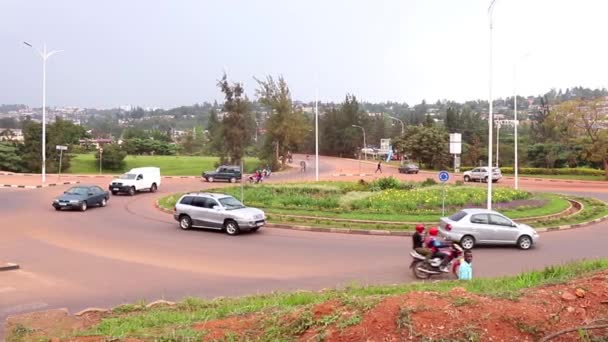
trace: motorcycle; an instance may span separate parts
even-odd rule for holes
[[[446,273],[440,270],[441,258],[430,258],[428,259],[423,255],[413,250],[410,253],[413,259],[410,265],[410,269],[412,269],[414,276],[419,279],[427,279],[434,275]],[[454,242],[451,246],[451,250],[448,254],[448,266],[451,270],[453,274],[456,274],[458,265],[457,261],[459,256],[463,254],[463,248]]]
[[[251,183],[256,183],[254,184],[260,183],[262,182],[264,177],[262,176],[256,177],[256,175],[252,175],[248,177],[248,182]]]
[[[270,177],[271,173],[272,173],[270,169],[271,168],[265,168],[267,169],[263,169],[262,173],[263,177]]]

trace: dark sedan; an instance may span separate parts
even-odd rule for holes
[[[404,164],[399,167],[399,173],[412,174],[416,174],[419,172],[419,168],[417,165],[410,163],[408,164]]]
[[[57,210],[66,209],[77,209],[81,211],[86,211],[88,207],[98,205],[102,207],[106,206],[109,199],[109,192],[97,186],[91,186],[84,185],[73,187],[66,191],[60,196],[53,200],[52,206]]]

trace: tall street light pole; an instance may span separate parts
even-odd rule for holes
[[[319,137],[318,116],[318,88],[317,88],[315,96],[315,179],[318,183],[319,179]]]
[[[487,192],[487,209],[492,210],[492,178],[493,174],[492,163],[492,151],[493,129],[493,102],[492,91],[493,51],[493,44],[492,40],[493,36],[493,11],[496,0],[492,0],[488,9],[490,35],[489,40],[489,85],[489,112],[488,123],[489,127],[488,132],[488,161],[487,165],[488,169]]]
[[[44,44],[43,51],[39,50],[26,41],[24,44],[30,47],[35,49],[42,58],[43,70],[43,80],[42,107],[42,165],[41,169],[42,175],[42,183],[46,183],[46,60],[51,56],[64,50],[58,50],[47,52],[46,48],[46,44]]]
[[[391,118],[393,120],[399,121],[401,125],[401,136],[405,135],[404,134],[404,122],[401,120],[395,117],[391,116],[388,117]]]
[[[517,104],[517,64],[530,55],[530,51],[521,57],[520,60],[514,63],[513,77],[513,81],[514,107],[514,126],[515,124],[514,133],[514,166],[515,186],[516,191],[519,189],[518,184],[518,127]]]
[[[366,150],[367,152],[366,145],[366,138],[365,131],[364,127],[358,125],[354,125],[353,123],[352,127],[357,127],[362,129],[363,133],[363,140],[364,146],[363,150],[364,152],[365,160],[367,160],[367,155]]]

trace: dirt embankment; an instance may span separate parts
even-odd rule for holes
[[[367,302],[351,303],[335,300],[300,309],[275,317],[274,327],[286,340],[315,341],[538,341],[552,334],[568,328],[590,326],[607,327],[590,330],[578,330],[558,336],[550,341],[608,341],[608,270],[565,283],[524,290],[516,299],[499,298],[476,295],[458,286],[446,293],[428,292],[413,292],[401,295],[383,297]],[[61,336],[68,336],[100,322],[103,318],[113,313],[91,313],[76,318],[59,309],[50,312],[29,314],[10,318],[7,324],[8,340],[38,340],[42,337],[57,341],[106,341],[105,337],[93,336],[57,339]],[[193,331],[203,332],[201,339],[205,341],[224,340],[249,340],[264,341],[270,338],[268,318],[271,314],[266,312],[195,323],[190,326]]]

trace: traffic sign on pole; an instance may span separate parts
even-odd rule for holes
[[[440,181],[445,183],[446,182],[449,180],[449,173],[446,171],[441,171],[438,173],[438,177]]]
[[[56,145],[56,150],[58,150],[63,151],[68,149],[68,147],[63,145]]]

